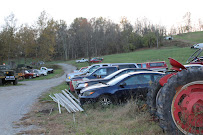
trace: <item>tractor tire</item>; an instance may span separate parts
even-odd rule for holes
[[[203,69],[196,70],[192,69],[190,70],[184,70],[171,77],[168,81],[161,89],[157,99],[157,114],[159,118],[160,126],[166,133],[174,135],[181,134],[203,134],[202,120],[203,102],[203,96],[201,96],[203,92],[203,74]],[[200,113],[200,115],[196,115],[196,113],[191,113],[193,112],[189,110],[194,110],[194,108],[196,108],[196,105],[200,105],[200,107],[196,109],[198,113]],[[194,126],[194,119],[196,119],[199,123],[200,127]],[[187,85],[192,83],[194,84],[195,81],[199,81],[198,84],[187,86]],[[192,119],[187,120],[186,115],[188,116],[188,113],[192,118]],[[192,94],[195,94],[195,96],[192,100],[188,100],[189,97],[192,98]],[[199,100],[196,102],[191,102],[195,100]],[[201,82],[202,84],[199,84]]]
[[[162,86],[160,85],[159,80],[164,76],[162,76],[158,77],[155,81],[155,83],[154,81],[148,90],[147,97],[147,102],[150,114],[154,116],[155,116],[157,108],[156,110],[156,97],[158,92]]]

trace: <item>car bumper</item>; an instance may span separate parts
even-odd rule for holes
[[[97,102],[97,99],[95,98],[86,98],[79,95],[80,104],[82,105],[87,104],[89,104]]]
[[[65,81],[68,83],[70,83],[71,80],[67,78],[66,79]]]

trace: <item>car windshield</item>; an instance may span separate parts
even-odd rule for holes
[[[105,77],[104,79],[110,79],[116,75],[123,71],[124,70],[119,70]]]
[[[125,78],[129,76],[128,74],[124,74],[120,76],[114,79],[113,79],[105,84],[110,85],[111,85],[111,86],[116,84]]]

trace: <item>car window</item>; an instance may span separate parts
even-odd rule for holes
[[[139,68],[142,68],[142,65],[141,64],[137,64]]]
[[[95,70],[101,66],[97,65],[95,66],[93,66],[93,67],[89,69],[89,73],[91,73],[95,71]]]
[[[164,66],[164,63],[150,63],[150,67],[160,67]]]
[[[159,76],[161,75],[154,75],[154,82]]]
[[[135,85],[136,83],[136,79],[135,81],[136,77],[137,76],[134,76],[130,77],[123,82],[126,83],[127,86],[131,85]]]
[[[119,69],[130,68],[135,68],[137,67],[133,64],[126,64],[124,65],[118,65]]]
[[[110,68],[107,69],[107,74],[111,74],[115,72],[116,70],[116,68],[114,67]]]
[[[142,68],[147,68],[146,64],[142,64]]]
[[[140,75],[136,75],[134,78],[135,80],[135,84],[147,84],[152,82],[151,77],[151,75],[147,74],[138,74]]]
[[[98,69],[94,74],[99,75],[107,75],[107,69],[105,68],[100,68],[102,69]]]

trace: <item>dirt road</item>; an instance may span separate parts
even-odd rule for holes
[[[16,86],[0,87],[0,134],[5,135],[9,135],[18,133],[18,132],[23,129],[17,128],[13,128],[16,126],[12,123],[15,121],[19,121],[18,120],[23,117],[23,115],[29,112],[30,108],[34,102],[35,102],[42,92],[44,92],[48,90],[52,87],[56,86],[65,81],[65,73],[64,75],[58,78],[51,79],[47,80],[31,81],[27,81],[19,82],[24,85]],[[75,69],[73,66],[65,64],[58,64],[62,66],[66,74],[67,73],[68,73]]]

